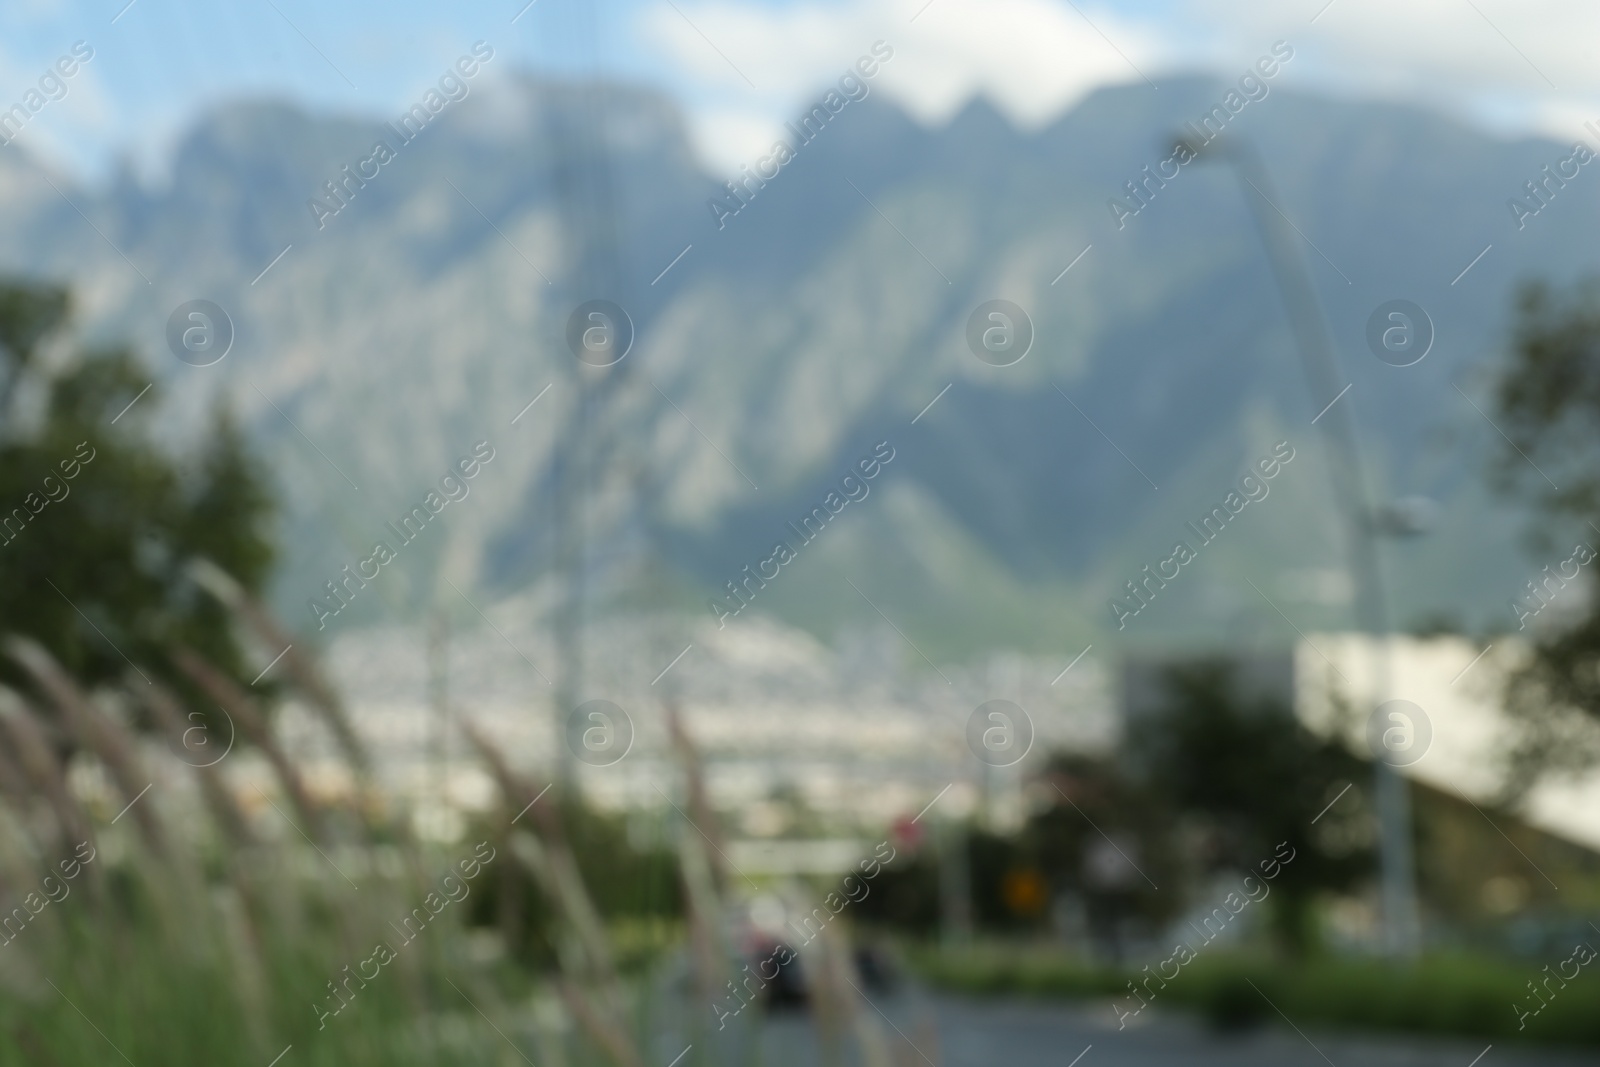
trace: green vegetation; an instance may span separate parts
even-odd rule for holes
[[[1347,890],[1374,868],[1370,841],[1356,828],[1367,819],[1361,805],[1346,795],[1344,808],[1330,805],[1346,786],[1364,791],[1371,770],[1337,741],[1318,738],[1298,722],[1289,706],[1243,693],[1226,666],[1203,662],[1169,672],[1166,701],[1156,714],[1130,731],[1127,757],[1141,781],[1172,819],[1182,817],[1204,842],[1193,864],[1197,874],[1233,871],[1252,872],[1284,842],[1295,857],[1274,881],[1268,909],[1279,948],[1301,956],[1313,948],[1317,930],[1312,909],[1314,895]]]
[[[1532,639],[1531,655],[1510,680],[1505,698],[1524,729],[1512,754],[1511,795],[1521,794],[1545,773],[1588,769],[1600,755],[1600,601],[1593,578],[1600,520],[1600,435],[1596,429],[1600,406],[1600,279],[1592,278],[1563,292],[1543,283],[1528,284],[1519,295],[1511,354],[1500,374],[1496,389],[1497,417],[1507,437],[1494,471],[1501,490],[1530,499],[1540,511],[1530,539],[1548,567],[1529,566],[1525,586],[1510,604],[1521,635]]]
[[[350,1006],[319,1027],[318,1009],[337,1003],[327,983],[344,979],[383,937],[399,948],[399,937],[380,928],[387,907],[398,920],[413,905],[399,882],[362,878],[360,904],[356,893],[337,879],[272,877],[211,885],[204,898],[185,893],[175,880],[127,868],[88,866],[72,894],[46,911],[5,947],[6,996],[0,998],[0,1065],[41,1067],[130,1062],[262,1067],[292,1043],[296,1063],[312,1065],[460,1065],[488,1063],[504,1047],[465,998],[446,982],[450,979],[489,1012],[501,1001],[451,956],[452,929],[428,930],[369,982],[354,981]],[[280,860],[315,858],[295,850],[286,850]],[[275,901],[270,909],[251,907],[257,896]],[[356,918],[357,907],[371,908],[365,921]]]
[[[274,560],[269,482],[225,414],[191,440],[160,431],[159,392],[135,356],[122,348],[75,350],[66,291],[50,286],[0,283],[0,602],[12,608],[0,633],[0,1067],[62,1067],[119,1062],[264,1066],[293,1047],[292,1065],[465,1065],[539,1058],[576,1067],[608,1061],[638,1067],[648,968],[681,933],[685,907],[675,850],[661,830],[636,847],[625,821],[549,797],[531,812],[533,791],[500,761],[493,743],[473,736],[501,785],[502,801],[459,846],[423,846],[371,779],[372,763],[312,656],[298,648],[283,657],[278,692],[292,692],[338,743],[344,788],[312,780],[271,731],[274,691],[250,684],[246,648],[281,650],[290,637],[259,603]],[[700,899],[713,901],[720,881],[700,879]]]
[[[1213,955],[1195,960],[1158,992],[1153,1003],[1196,1012],[1219,1029],[1277,1022],[1279,1011],[1302,1027],[1315,1025],[1453,1035],[1562,1044],[1600,1043],[1600,1016],[1592,1008],[1600,977],[1586,969],[1519,1030],[1518,1010],[1534,1002],[1526,983],[1545,978],[1541,964],[1468,955],[1436,955],[1409,966],[1372,959],[1328,956],[1292,964],[1251,957]],[[1146,978],[1140,971],[1096,967],[1076,957],[1012,945],[991,944],[969,950],[912,952],[910,959],[926,980],[943,989],[981,995],[1008,994],[1056,998],[1112,998],[1134,1005],[1127,983]]]
[[[108,825],[105,810],[75,812],[95,841],[79,847],[73,878],[60,874],[66,818],[29,828],[16,816],[29,806],[14,795],[0,809],[0,883],[9,889],[0,952],[0,1067],[124,1062],[262,1066],[292,1044],[296,1063],[316,1065],[462,1065],[506,1061],[517,1052],[579,1067],[608,1062],[638,1067],[631,1057],[650,1010],[654,968],[685,936],[677,871],[660,850],[636,851],[615,819],[582,810],[551,821],[537,834],[508,827],[510,811],[502,810],[459,845],[422,849],[398,824],[366,823],[355,810],[317,806],[303,825],[336,826],[335,837],[313,847],[281,824],[264,840],[258,818],[246,837],[233,837],[216,809],[206,809],[199,837],[175,830],[184,819],[160,794],[141,800],[151,818]],[[557,891],[548,875],[563,868],[580,874]],[[566,826],[584,831],[572,852],[561,844]],[[558,993],[573,1004],[580,1026],[557,1007]],[[584,881],[607,886],[591,898]],[[583,915],[593,915],[601,925],[585,930]]]
[[[90,685],[121,678],[130,659],[181,688],[185,684],[167,665],[164,650],[185,645],[231,673],[243,672],[241,651],[219,603],[198,594],[182,570],[196,556],[212,559],[253,595],[263,588],[276,557],[270,526],[275,510],[263,468],[247,453],[241,434],[226,413],[215,414],[208,432],[183,441],[159,440],[161,388],[131,351],[117,346],[81,348],[71,331],[71,296],[59,286],[0,281],[0,602],[9,608],[5,629],[38,640],[73,676]],[[20,676],[10,665],[0,663],[0,680],[15,684]]]
[[[653,838],[636,844],[630,837],[626,819],[576,804],[561,809],[561,834],[571,845],[576,866],[596,909],[610,930],[617,966],[624,971],[639,971],[658,958],[675,937],[681,940],[683,903],[677,860],[663,836],[667,828],[652,823]],[[478,926],[496,927],[518,963],[535,972],[556,970],[559,959],[560,909],[551,902],[529,872],[512,865],[483,886],[471,905],[472,921]],[[493,824],[485,823],[470,835],[475,841],[498,833]]]
[[[1276,947],[1291,956],[1315,952],[1318,929],[1312,904],[1318,895],[1349,890],[1373,869],[1370,810],[1364,799],[1371,770],[1337,743],[1319,739],[1301,725],[1287,706],[1245,693],[1228,667],[1216,661],[1202,661],[1168,671],[1160,704],[1131,725],[1122,750],[1115,759],[1059,755],[1046,765],[1034,812],[1015,835],[969,832],[965,838],[974,919],[980,929],[1008,931],[1039,930],[1050,923],[1049,902],[1065,898],[1076,902],[1101,955],[1115,960],[1131,942],[1169,924],[1211,892],[1216,876],[1258,874],[1262,863],[1293,856],[1275,869],[1265,906]],[[939,921],[937,858],[923,853],[885,873],[879,891],[860,908],[865,918],[908,932],[929,934]]]

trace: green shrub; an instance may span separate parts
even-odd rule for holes
[[[1299,1026],[1320,1025],[1550,1043],[1600,1045],[1600,1015],[1592,1008],[1600,987],[1600,974],[1583,971],[1522,1026],[1517,1008],[1531,1003],[1526,983],[1543,978],[1542,963],[1464,955],[1442,955],[1403,965],[1370,958],[1324,957],[1293,965],[1257,957],[1212,955],[1193,961],[1154,995],[1153,1007],[1194,1011],[1218,1030],[1236,1030],[1276,1020],[1280,1011]],[[1099,967],[1059,952],[991,944],[958,951],[925,950],[908,954],[914,966],[935,986],[973,994],[1079,998],[1129,998],[1127,982],[1145,977],[1138,971]]]

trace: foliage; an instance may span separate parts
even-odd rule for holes
[[[1281,867],[1267,906],[1278,945],[1293,954],[1315,947],[1314,899],[1320,894],[1346,890],[1370,873],[1374,863],[1369,809],[1363,800],[1370,769],[1336,741],[1319,739],[1299,723],[1287,706],[1242,694],[1225,664],[1207,661],[1173,669],[1167,677],[1167,703],[1131,728],[1118,759],[1061,754],[1052,757],[1040,777],[1040,805],[1017,834],[1001,836],[970,829],[962,831],[975,924],[986,931],[1038,929],[1051,921],[1049,906],[1022,907],[1023,900],[1070,895],[1083,904],[1089,934],[1099,941],[1103,956],[1118,958],[1128,935],[1154,931],[1175,919],[1195,890],[1217,873],[1254,872],[1286,842],[1295,858]],[[939,878],[937,858],[925,853],[885,873],[875,895],[861,910],[862,917],[907,931],[929,933],[938,923]],[[1035,877],[1043,887],[1029,895],[1015,889]],[[1109,875],[1095,857],[1112,859]]]
[[[857,907],[857,915],[865,921],[916,934],[932,934],[940,923],[940,850],[948,846],[962,849],[974,925],[979,930],[1016,932],[1042,929],[1050,923],[1052,900],[1070,893],[1086,903],[1098,933],[1118,924],[1156,925],[1173,917],[1176,896],[1156,892],[1143,876],[1148,875],[1158,884],[1177,879],[1171,865],[1170,813],[1159,806],[1159,798],[1129,779],[1114,762],[1057,753],[1042,772],[1042,803],[1018,831],[1003,834],[972,827],[951,827],[920,851],[904,853],[876,879],[872,894]],[[1108,835],[1144,875],[1130,867],[1125,880],[1115,885],[1100,885],[1086,872],[1088,855],[1106,842]]]
[[[599,914],[612,929],[625,929],[630,942],[621,962],[643,962],[652,956],[664,933],[684,915],[677,857],[660,837],[639,842],[623,817],[599,811],[580,802],[568,804],[561,808],[562,833],[573,849],[574,860]],[[471,908],[471,923],[480,926],[498,926],[518,961],[539,971],[553,970],[559,960],[554,939],[560,929],[559,912],[526,871],[507,863],[483,887]],[[491,836],[495,831],[487,824],[473,831],[480,836]]]
[[[216,414],[206,436],[183,445],[187,458],[179,458],[156,443],[161,388],[130,351],[120,347],[76,349],[71,338],[71,296],[58,286],[0,282],[0,541],[0,601],[10,608],[4,629],[36,638],[81,682],[91,685],[123,676],[131,661],[147,672],[162,672],[168,648],[184,644],[237,677],[244,667],[222,607],[183,579],[183,568],[194,555],[209,557],[253,593],[263,588],[276,555],[269,528],[275,510],[263,471],[247,451],[239,429],[225,412]],[[17,684],[18,674],[0,664],[0,678]]]
[[[1043,950],[993,942],[986,942],[958,950],[933,948],[914,949],[906,955],[914,970],[935,987],[978,995],[999,995],[1018,994],[1027,996],[1077,998],[1125,995],[1128,978],[1118,968],[1096,965],[1090,961],[1047,949]]]
[[[127,1062],[262,1066],[292,1043],[296,1062],[311,1065],[462,1065],[488,1062],[504,1045],[445,978],[446,974],[492,1011],[477,982],[447,963],[456,917],[445,915],[405,946],[383,920],[401,918],[422,900],[419,886],[366,873],[358,894],[329,870],[312,878],[291,874],[325,862],[310,849],[287,844],[247,873],[240,869],[205,889],[139,859],[136,842],[116,842],[126,859],[114,860],[103,833],[100,854],[81,874],[64,900],[50,905],[5,947],[4,996],[0,996],[0,1067],[56,1067]],[[400,956],[370,980],[341,984],[381,938],[396,946]],[[339,1005],[328,984],[337,981],[350,1004],[336,1015],[319,1021],[319,1005]]]
[[[924,936],[936,933],[940,920],[939,858],[934,848],[930,847],[910,853],[903,850],[893,863],[883,868],[872,884],[870,893],[854,907],[853,918],[865,923]]]
[[[1594,431],[1596,413],[1600,413],[1600,277],[1577,284],[1564,294],[1541,282],[1529,283],[1518,292],[1510,356],[1495,385],[1497,423],[1505,433],[1512,450],[1501,453],[1496,471],[1501,486],[1534,493],[1551,513],[1592,518],[1600,508],[1600,437]]]
[[[1528,981],[1545,978],[1537,963],[1461,954],[1428,956],[1414,964],[1331,956],[1291,964],[1246,956],[1207,956],[1193,962],[1159,992],[1156,1003],[1198,1011],[1211,1025],[1225,1029],[1275,1022],[1280,1011],[1300,1025],[1321,1024],[1547,1043],[1600,1043],[1600,1021],[1582,984],[1596,979],[1584,973],[1520,1029],[1516,1006],[1529,1004]],[[1145,979],[1144,972],[1096,966],[1061,953],[990,944],[959,951],[926,951],[910,955],[915,968],[934,985],[948,990],[985,995],[1017,994],[1052,998],[1127,997],[1128,982]]]
[[[1310,906],[1316,893],[1346,889],[1372,870],[1374,854],[1362,834],[1352,832],[1352,822],[1364,817],[1358,793],[1371,771],[1337,741],[1318,738],[1297,721],[1292,709],[1274,700],[1243,693],[1227,665],[1203,662],[1171,670],[1167,676],[1168,702],[1155,716],[1131,730],[1125,744],[1134,767],[1173,817],[1183,819],[1198,845],[1196,858],[1202,871],[1253,871],[1285,841],[1295,856],[1275,880],[1269,908],[1280,947],[1297,954],[1313,948],[1315,932]],[[1357,797],[1344,796],[1339,806],[1327,807],[1348,784]]]
[[[1178,904],[1178,894],[1158,892],[1156,885],[1176,886],[1180,882],[1172,833],[1173,813],[1164,807],[1166,797],[1129,774],[1124,762],[1058,754],[1048,763],[1043,776],[1049,788],[1042,793],[1047,806],[1030,817],[1025,831],[1054,888],[1072,891],[1084,899],[1092,932],[1102,933],[1108,925],[1131,918],[1158,925],[1174,917]],[[1118,884],[1106,884],[1105,876],[1095,874],[1095,853],[1124,859]]]
[[[1542,283],[1530,283],[1519,293],[1511,353],[1496,382],[1496,420],[1507,438],[1494,472],[1503,491],[1533,497],[1544,516],[1533,536],[1542,549],[1557,544],[1548,528],[1574,528],[1576,537],[1594,545],[1591,535],[1600,516],[1600,339],[1600,278],[1584,281],[1563,294]],[[1591,765],[1600,754],[1600,601],[1580,590],[1560,590],[1566,583],[1558,577],[1555,585],[1540,587],[1547,598],[1559,591],[1579,617],[1568,626],[1536,625],[1530,657],[1509,679],[1505,700],[1524,730],[1510,756],[1509,796],[1522,796],[1542,773],[1576,770]],[[1528,592],[1524,603],[1538,604]]]

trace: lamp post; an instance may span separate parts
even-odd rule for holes
[[[1350,399],[1331,405],[1344,386],[1334,343],[1291,225],[1277,207],[1272,184],[1260,156],[1246,141],[1217,138],[1203,145],[1180,139],[1200,159],[1217,158],[1231,163],[1254,218],[1285,305],[1314,404],[1331,404],[1318,418],[1329,448],[1335,493],[1348,524],[1348,566],[1355,589],[1358,617],[1374,643],[1372,708],[1391,697],[1392,669],[1389,645],[1390,620],[1378,545],[1380,522],[1364,474]],[[1409,957],[1420,951],[1420,926],[1416,898],[1410,798],[1407,784],[1395,768],[1380,759],[1374,761],[1375,790],[1380,826],[1382,908],[1386,948],[1391,955]]]

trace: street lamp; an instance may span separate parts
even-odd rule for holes
[[[1321,306],[1295,239],[1295,231],[1278,207],[1264,163],[1251,145],[1237,138],[1215,138],[1201,145],[1181,136],[1177,141],[1201,160],[1216,158],[1232,164],[1259,231],[1288,314],[1314,405],[1324,409],[1318,420],[1329,446],[1335,493],[1349,525],[1348,565],[1355,590],[1358,617],[1374,641],[1374,708],[1389,698],[1393,679],[1389,644],[1390,622],[1378,546],[1381,533],[1395,530],[1396,508],[1375,509],[1365,478],[1350,399],[1334,405],[1343,388],[1337,353]],[[1378,758],[1374,763],[1376,801],[1379,815],[1383,916],[1387,951],[1392,955],[1414,957],[1420,949],[1420,926],[1416,896],[1410,800],[1407,784],[1395,768]],[[1404,532],[1416,532],[1427,523],[1399,521]]]

